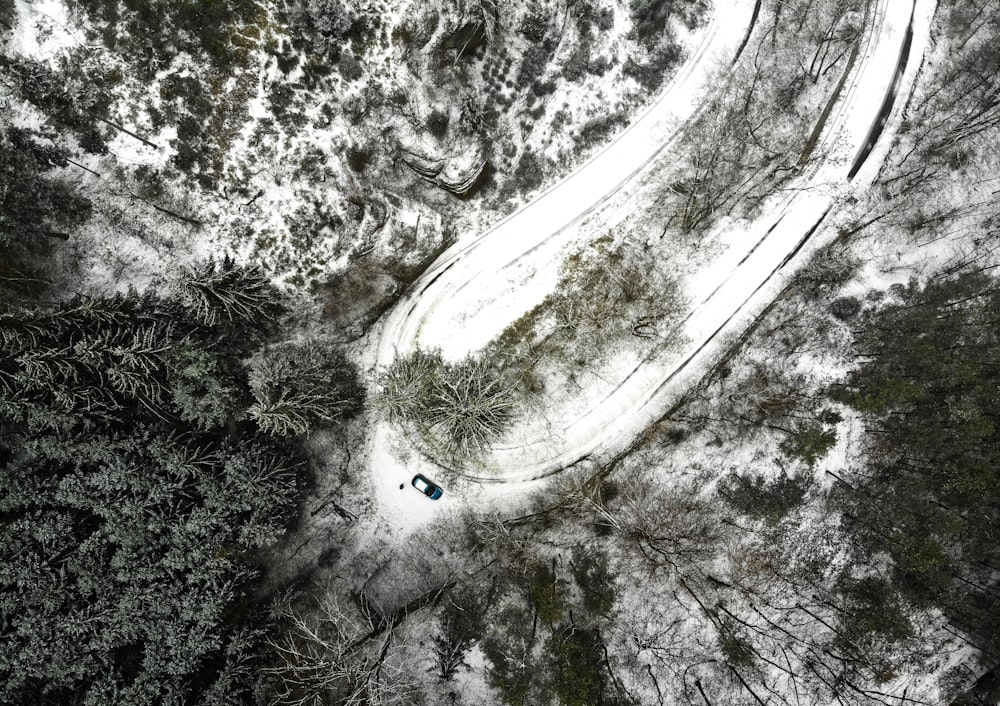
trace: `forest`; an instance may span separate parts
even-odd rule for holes
[[[0,523],[0,703],[35,705],[374,706],[378,705],[755,706],[968,706],[1000,703],[1000,300],[996,139],[1000,138],[1000,11],[991,0],[941,0],[927,4],[928,45],[885,138],[876,177],[837,203],[829,244],[808,258],[744,329],[724,333],[721,352],[642,433],[547,476],[504,486],[483,461],[524,425],[554,424],[549,398],[586,405],[587,381],[621,358],[671,356],[694,305],[685,288],[695,265],[719,254],[718,232],[756,218],[826,146],[819,138],[855,67],[877,0],[760,0],[739,61],[713,74],[717,86],[677,141],[616,198],[614,214],[587,215],[592,237],[564,250],[547,294],[474,354],[460,360],[420,347],[379,366],[375,354],[387,315],[440,255],[519,209],[596,155],[674,79],[725,3],[700,0],[448,0],[394,3],[387,0],[0,0]],[[399,518],[383,503],[375,445],[385,443],[404,468],[434,469],[445,501],[400,488],[438,514]]]

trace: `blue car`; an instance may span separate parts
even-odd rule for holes
[[[440,487],[422,475],[417,473],[412,480],[412,486],[433,500],[437,500],[441,497],[443,492]]]

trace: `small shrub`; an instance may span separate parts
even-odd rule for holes
[[[549,564],[541,563],[535,566],[531,574],[528,586],[528,597],[537,612],[539,619],[551,625],[557,623],[567,611],[566,598],[562,584]]]
[[[905,640],[913,635],[913,628],[906,614],[899,594],[892,585],[875,577],[868,577],[858,580],[848,580],[840,587],[848,610],[841,613],[841,627],[840,648],[855,653],[858,645],[869,646],[876,637],[893,643]]]
[[[574,579],[582,593],[583,601],[583,606],[592,616],[607,616],[613,607],[615,598],[615,591],[613,577],[608,569],[607,558],[600,550],[593,550],[580,547],[573,551],[572,570]]]
[[[860,267],[860,262],[846,251],[832,248],[819,252],[803,267],[796,273],[795,282],[802,290],[807,298],[815,299],[820,297],[823,292],[840,287],[852,279]]]
[[[542,166],[537,156],[532,151],[525,151],[522,155],[514,172],[513,176],[516,187],[523,193],[532,191],[540,186],[543,180],[543,173]]]
[[[611,113],[590,119],[581,127],[578,141],[582,146],[589,147],[606,141],[612,133],[626,124],[628,120],[620,113]]]
[[[406,47],[413,43],[413,35],[412,30],[410,27],[403,25],[396,25],[391,32],[391,38],[394,43],[400,44]]]
[[[648,62],[640,63],[631,58],[627,60],[623,68],[624,75],[634,78],[646,91],[656,92],[675,66],[680,62],[682,55],[679,45],[673,42],[669,42],[651,52],[651,57]]]
[[[605,694],[605,685],[604,654],[600,640],[596,632],[574,626],[565,626],[550,640],[551,660],[552,689],[559,703],[565,706],[588,706],[592,704],[606,704],[610,703]]]
[[[282,82],[277,82],[271,86],[268,95],[268,99],[273,115],[283,124],[287,124],[287,119],[295,101],[295,91],[290,84]],[[179,125],[178,130],[178,134],[180,138],[181,127]]]
[[[646,47],[650,47],[656,44],[667,29],[674,3],[670,0],[631,0],[630,11],[636,34],[639,43]]]
[[[844,321],[851,319],[859,313],[861,308],[861,302],[855,297],[840,297],[832,302],[830,310],[832,315],[839,320]]]
[[[447,596],[444,608],[439,618],[439,632],[433,639],[437,675],[440,680],[447,681],[453,678],[460,667],[468,667],[464,659],[468,651],[481,637],[485,631],[485,606],[481,596],[474,591],[468,589],[464,591],[453,591]]]
[[[751,645],[737,630],[734,621],[728,620],[720,620],[717,636],[719,648],[727,663],[734,667],[751,668],[755,665],[755,655]]]
[[[526,14],[521,23],[519,30],[529,41],[539,43],[543,41],[548,31],[548,22],[545,16],[539,12],[535,11]]]
[[[284,75],[290,74],[293,70],[299,66],[300,60],[298,55],[291,51],[281,51],[275,55],[276,63],[278,70]]]
[[[484,44],[486,37],[486,27],[480,22],[469,22],[458,29],[450,35],[444,40],[443,45],[446,49],[458,50],[458,56],[461,58],[472,56],[478,48]]]
[[[531,90],[534,95],[541,97],[554,93],[556,89],[556,83],[553,81],[541,81],[537,80],[532,83]]]
[[[348,165],[353,172],[363,172],[370,162],[372,157],[371,150],[366,147],[356,145],[352,145],[347,151],[346,155]]]
[[[800,459],[811,467],[831,449],[836,443],[836,432],[821,425],[813,423],[799,424],[795,432],[782,441],[780,445],[782,452],[791,457]]]
[[[12,29],[16,21],[17,12],[14,0],[0,0],[0,27],[8,29]]]
[[[550,124],[550,129],[554,132],[558,132],[571,123],[571,118],[569,114],[566,110],[560,110],[555,113]]]
[[[602,55],[591,61],[588,67],[589,72],[593,75],[599,77],[604,75],[611,67],[611,62],[607,57]]]
[[[532,688],[537,669],[531,664],[532,658],[531,650],[532,636],[531,621],[525,619],[526,606],[519,604],[512,604],[506,606],[492,617],[490,629],[482,643],[482,651],[488,662],[486,674],[489,685],[496,690],[504,704],[524,704]]]
[[[758,475],[752,477],[734,472],[722,479],[719,484],[718,491],[723,500],[736,511],[748,516],[763,520],[769,524],[776,524],[803,500],[812,482],[812,478],[805,476],[783,476],[772,481],[767,481]]]
[[[842,415],[838,412],[836,410],[827,408],[821,411],[817,416],[818,421],[824,424],[839,424],[843,419]]]
[[[597,25],[600,30],[606,32],[614,28],[614,12],[609,8],[602,8],[597,15]]]
[[[547,66],[549,58],[549,50],[543,45],[537,44],[529,47],[525,53],[523,59],[517,78],[517,84],[519,88],[524,89],[543,75]]]
[[[563,69],[563,74],[567,80],[575,82],[580,81],[588,71],[591,54],[591,43],[587,40],[583,40],[567,61]]]
[[[363,75],[363,70],[360,62],[356,59],[352,53],[346,53],[341,56],[338,66],[339,72],[345,80],[351,82],[360,79]]]
[[[335,59],[339,53],[341,45],[350,33],[354,17],[351,11],[339,0],[307,0],[297,4],[288,14],[289,29],[295,43],[301,47],[307,44],[311,53],[316,56]]]
[[[449,125],[449,115],[445,112],[438,109],[435,109],[428,118],[426,123],[428,131],[437,139],[443,139],[447,133]]]
[[[576,368],[606,360],[614,346],[625,340],[655,338],[671,329],[686,308],[677,283],[654,259],[644,258],[632,248],[614,244],[610,236],[605,236],[574,253],[563,262],[555,290],[537,307],[517,321],[494,341],[497,352],[517,365],[526,360],[561,359]]]

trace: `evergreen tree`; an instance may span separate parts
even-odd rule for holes
[[[915,604],[937,606],[991,658],[1000,658],[1000,593],[996,591],[1000,552],[994,539],[1000,520],[1000,407],[996,404],[1000,378],[1000,331],[996,324],[1000,310],[1000,289],[995,280],[977,273],[947,279],[935,279],[922,287],[914,282],[898,291],[898,299],[865,316],[858,334],[858,351],[866,362],[830,394],[865,413],[871,436],[866,474],[850,485],[841,484],[834,497],[863,548],[891,557],[895,589]],[[890,595],[866,589],[859,597],[886,611],[897,603]],[[899,620],[883,617],[891,635],[905,631]]]
[[[47,308],[12,309],[0,316],[0,625],[0,702],[28,704],[244,703],[259,685],[266,639],[249,594],[257,580],[254,553],[276,542],[292,519],[304,481],[296,450],[279,438],[261,432],[248,418],[250,373],[236,352],[247,347],[246,335],[262,337],[268,321],[249,316],[233,327],[231,319],[179,316],[183,303],[134,292],[106,299],[78,300]],[[235,301],[251,300],[261,287],[250,277],[246,297],[233,282],[225,283]],[[358,399],[329,398],[344,410],[356,408]],[[355,380],[352,367],[340,356],[339,371]],[[358,396],[358,387],[341,387],[336,391]]]
[[[241,333],[266,333],[283,309],[280,294],[258,266],[238,266],[227,255],[220,264],[211,259],[205,262],[184,269],[176,282],[178,297],[186,309],[197,321],[206,326],[225,326],[237,329]]]
[[[305,434],[321,425],[333,425],[352,415],[359,409],[363,393],[354,368],[338,349],[312,341],[306,343],[285,345],[261,355],[254,366],[250,381],[256,402],[250,409],[250,413],[263,431],[284,436]]]

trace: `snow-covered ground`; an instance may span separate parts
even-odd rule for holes
[[[889,103],[894,93],[905,94],[914,80],[929,34],[935,0],[880,0],[854,74],[828,123],[816,159],[750,223],[726,224],[726,231],[716,234],[727,246],[722,256],[684,283],[694,310],[678,333],[688,342],[670,357],[649,357],[608,384],[598,403],[562,418],[557,432],[539,428],[494,451],[484,463],[495,476],[520,485],[568,466],[592,454],[618,450],[663,412],[674,398],[696,380],[720,347],[721,334],[739,330],[769,301],[797,268],[836,234],[836,229],[823,225],[828,215],[857,189],[871,184],[884,157],[902,106]],[[572,226],[601,205],[673,142],[696,111],[718,65],[730,60],[750,21],[754,3],[742,0],[721,1],[699,47],[661,97],[631,128],[592,160],[517,213],[481,235],[452,247],[414,286],[388,318],[378,352],[380,365],[419,347],[440,349],[455,360],[477,349],[542,300],[555,284],[560,253],[578,232]],[[450,487],[441,502],[432,504],[411,490],[400,494],[399,486],[419,470],[434,478],[434,466],[413,452],[400,453],[407,443],[382,425],[374,433],[372,458],[377,494],[386,517],[411,526],[470,498]],[[885,121],[886,131],[859,169],[858,158],[867,148],[874,124]],[[908,61],[897,76],[911,32]],[[886,121],[883,108],[893,107]],[[395,454],[389,440],[395,436]]]
[[[59,0],[38,0],[31,2],[16,0],[15,5],[18,18],[10,42],[17,52],[42,62],[52,62],[70,47],[85,44],[82,34],[70,26],[66,6]]]

